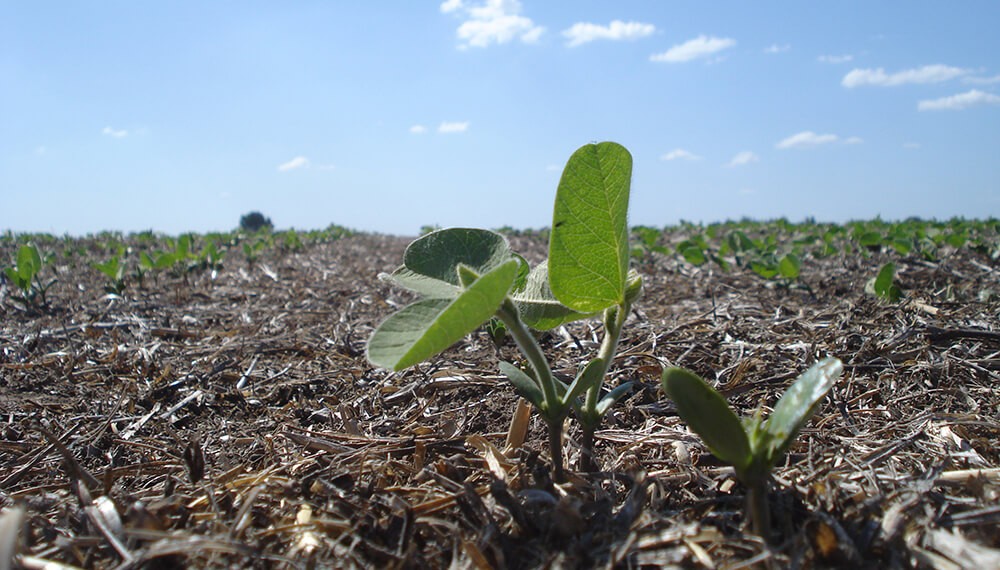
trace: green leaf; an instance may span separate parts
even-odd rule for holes
[[[627,278],[625,299],[628,304],[633,304],[640,296],[642,292],[643,282],[642,277],[636,270],[630,270]]]
[[[731,410],[722,396],[694,373],[680,368],[668,368],[663,372],[662,385],[665,392],[675,403],[680,416],[704,441],[713,454],[721,460],[734,466],[739,474],[751,464],[751,450],[747,435],[739,419]]]
[[[697,266],[701,266],[707,262],[707,258],[701,247],[694,245],[688,245],[680,248],[680,253],[688,263]]]
[[[530,376],[519,368],[507,362],[501,361],[499,365],[501,371],[510,381],[514,386],[518,393],[540,410],[543,410],[544,404],[544,395],[538,383]]]
[[[822,400],[839,378],[843,369],[841,361],[835,358],[827,358],[811,367],[798,378],[779,400],[769,418],[760,428],[769,436],[763,440],[766,444],[766,449],[754,449],[754,455],[765,453],[764,458],[769,466],[774,464],[787,449],[802,427],[815,412]]]
[[[629,258],[627,214],[632,165],[632,158],[628,151],[617,143],[605,142],[581,147],[569,159],[559,184],[555,202],[549,249],[550,286],[556,298],[571,309],[584,313],[594,313],[624,301]]]
[[[380,274],[379,278],[427,297],[436,298],[454,298],[461,292],[460,287],[435,278],[417,273],[402,265],[391,274],[384,273]]]
[[[375,331],[367,343],[368,359],[374,364],[395,370],[400,370],[422,361],[445,350],[481,325],[494,315],[506,297],[516,277],[519,263],[516,259],[510,259],[505,263],[484,274],[453,299],[441,298],[430,298],[417,301],[387,318]]]
[[[610,408],[613,405],[619,400],[630,392],[634,383],[630,382],[626,382],[609,391],[597,404],[595,411],[597,418],[600,418],[604,416]]]
[[[525,324],[537,330],[548,330],[566,323],[590,317],[595,313],[583,313],[570,309],[557,300],[550,289],[548,267],[547,262],[543,262],[531,269],[526,279],[523,287],[511,296],[518,308],[519,315]]]
[[[485,274],[510,260],[512,256],[507,240],[501,235],[491,231],[471,228],[450,228],[432,232],[417,239],[408,246],[404,254],[404,266],[412,272],[457,286],[461,285],[458,274],[458,265],[464,265],[480,275]]]
[[[784,279],[794,280],[799,277],[800,273],[801,262],[798,257],[790,253],[781,258],[778,265],[778,271]]]
[[[604,364],[603,360],[599,358],[595,358],[586,364],[579,372],[567,389],[566,393],[562,397],[563,404],[570,404],[579,396],[591,388],[600,384],[603,380]]]
[[[874,281],[873,286],[874,291],[877,296],[890,302],[898,302],[902,297],[902,290],[894,283],[895,265],[891,262],[883,265]]]
[[[37,249],[34,245],[23,245],[18,249],[17,262],[17,269],[22,278],[30,282],[41,269],[42,265],[41,258]]]

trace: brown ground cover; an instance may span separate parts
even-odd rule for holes
[[[987,256],[962,248],[932,262],[894,255],[907,300],[890,306],[864,293],[865,283],[888,258],[881,253],[804,260],[802,281],[808,288],[779,286],[742,269],[691,266],[676,257],[650,253],[634,263],[645,279],[645,291],[627,325],[608,383],[635,382],[635,390],[609,414],[596,438],[600,473],[573,473],[568,483],[556,486],[549,478],[544,424],[534,416],[525,442],[508,441],[508,428],[519,397],[497,371],[498,360],[520,358],[511,345],[496,346],[485,332],[471,336],[429,363],[396,374],[374,368],[364,359],[364,343],[376,324],[410,298],[375,278],[398,264],[407,239],[359,234],[295,252],[266,251],[252,266],[232,250],[215,280],[207,271],[179,277],[164,271],[128,288],[122,298],[104,295],[102,276],[89,269],[61,266],[48,311],[23,311],[5,289],[0,300],[0,503],[0,568],[5,568],[4,543],[16,535],[23,567],[156,568],[183,567],[370,568],[690,567],[1000,567],[1000,302],[1000,271]],[[845,373],[777,470],[770,501],[780,541],[770,547],[744,529],[743,488],[684,425],[658,385],[663,365],[684,365],[712,381],[742,415],[772,404],[793,379],[816,359],[830,355],[844,360]],[[568,376],[597,348],[600,324],[594,320],[545,334],[541,340],[557,371]],[[511,242],[533,262],[544,255],[544,239],[520,235]],[[578,426],[567,421],[567,463],[576,466]]]

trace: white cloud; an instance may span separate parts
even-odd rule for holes
[[[905,142],[902,146],[906,149],[917,149],[921,148],[921,144],[916,142]]]
[[[974,89],[967,92],[937,99],[931,100],[923,100],[918,103],[918,110],[923,111],[946,110],[962,110],[971,107],[981,105],[996,105],[1000,104],[1000,96]]]
[[[674,46],[665,52],[651,55],[650,60],[654,62],[679,63],[691,61],[695,59],[707,57],[736,45],[736,41],[730,38],[720,38],[701,35],[696,38]]]
[[[282,172],[307,167],[310,162],[305,156],[297,156],[286,162],[281,164],[277,168],[277,170]]]
[[[851,88],[868,85],[879,86],[895,86],[907,84],[924,84],[944,82],[970,73],[970,70],[939,64],[935,64],[888,74],[882,68],[872,69],[855,69],[846,74],[841,82],[844,87]]]
[[[764,53],[771,54],[776,54],[785,52],[790,50],[791,48],[790,44],[772,44],[772,45],[764,49]]]
[[[841,55],[822,55],[818,56],[817,60],[821,63],[834,64],[840,64],[849,62],[853,60],[853,55],[847,54]]]
[[[467,131],[469,126],[469,122],[442,122],[436,130],[440,133],[462,133]]]
[[[534,43],[544,31],[543,27],[535,25],[531,19],[521,15],[521,4],[519,0],[490,0],[474,5],[469,5],[460,0],[447,0],[440,5],[440,10],[445,13],[454,13],[465,19],[458,28],[456,34],[460,40],[459,49],[471,47],[487,47],[492,44],[505,44],[516,38],[525,43]]]
[[[811,131],[804,131],[788,137],[776,144],[776,148],[781,149],[812,147],[839,141],[839,136],[832,134],[817,134]]]
[[[680,160],[699,160],[703,158],[684,149],[678,148],[661,155],[661,160],[667,161]]]
[[[614,20],[607,26],[583,22],[576,23],[568,29],[563,31],[562,35],[568,39],[567,46],[574,47],[597,40],[610,40],[614,41],[625,40],[634,40],[652,35],[655,31],[655,25],[638,22],[625,22],[618,20]]]
[[[421,134],[425,133],[427,129],[424,125],[419,124],[415,124],[408,129],[411,134]]]
[[[759,161],[759,156],[751,151],[741,151],[734,156],[728,164],[727,166],[732,167],[748,164]]]
[[[442,2],[440,6],[440,11],[443,13],[449,13],[461,9],[463,6],[463,0],[447,0]]]
[[[115,129],[109,126],[105,126],[101,131],[103,135],[110,136],[114,138],[123,138],[128,136],[128,131],[124,129]]]
[[[860,137],[852,136],[843,140],[843,143],[851,145],[857,144],[861,144],[865,141]]]
[[[980,85],[988,85],[993,84],[1000,83],[1000,75],[996,75],[991,77],[964,77],[963,80],[964,83]]]

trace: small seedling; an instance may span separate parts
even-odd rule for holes
[[[97,269],[108,279],[108,283],[105,288],[106,292],[121,296],[126,288],[125,278],[126,263],[122,261],[122,253],[123,247],[118,252],[118,253],[105,262],[92,264]]]
[[[529,365],[528,372],[506,361],[499,366],[522,396],[533,404],[547,423],[554,478],[563,481],[562,426],[570,411],[575,409],[583,427],[583,469],[591,469],[593,433],[606,412],[630,387],[625,384],[605,394],[602,390],[603,380],[615,355],[623,324],[641,290],[641,277],[629,269],[627,210],[631,172],[631,156],[625,148],[615,143],[588,144],[575,152],[568,162],[556,194],[548,260],[529,270],[526,260],[512,251],[503,235],[483,229],[455,228],[433,231],[412,242],[405,251],[403,265],[385,279],[421,295],[421,299],[390,316],[376,330],[368,341],[367,354],[371,363],[398,371],[435,356],[495,317],[522,351]],[[597,357],[580,367],[579,373],[569,386],[556,378],[531,329],[545,330],[597,315],[604,317],[605,335]]]
[[[902,290],[895,281],[895,264],[890,262],[882,266],[877,276],[866,284],[866,291],[889,303],[895,303],[901,300],[903,296]]]
[[[737,477],[747,488],[747,507],[754,532],[767,540],[770,534],[770,513],[767,500],[767,489],[771,476],[771,470],[788,449],[800,430],[817,409],[822,400],[840,376],[843,368],[841,361],[835,358],[828,358],[812,366],[796,380],[779,400],[767,420],[762,419],[759,411],[743,423],[729,407],[723,397],[696,374],[680,368],[671,368],[664,371],[662,378],[663,389],[675,403],[679,415],[702,439],[713,454],[720,460],[733,466]]]
[[[5,274],[10,282],[20,291],[21,295],[15,298],[23,303],[27,309],[33,310],[48,305],[45,296],[48,289],[56,282],[54,278],[46,283],[41,282],[40,273],[44,263],[37,247],[33,243],[20,246],[14,265],[9,267],[5,268]]]

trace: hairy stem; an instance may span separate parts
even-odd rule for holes
[[[770,511],[768,501],[768,477],[763,477],[752,483],[748,483],[747,498],[747,510],[750,516],[751,528],[752,532],[770,543],[771,535]]]
[[[566,414],[566,407],[562,405],[556,387],[556,382],[546,358],[535,338],[520,318],[516,307],[510,299],[506,299],[497,312],[497,316],[503,323],[534,371],[534,377],[542,390],[545,409],[540,410],[549,427],[549,442],[554,478],[558,482],[562,482],[564,478],[562,452],[562,427]]]
[[[593,471],[597,469],[593,451],[594,434],[602,419],[597,409],[604,378],[616,353],[622,330],[630,308],[630,304],[626,302],[621,305],[612,307],[606,310],[604,314],[605,331],[597,358],[601,359],[602,365],[599,376],[602,380],[596,383],[588,389],[580,418],[583,432],[581,443],[581,456],[580,467],[581,471]]]

